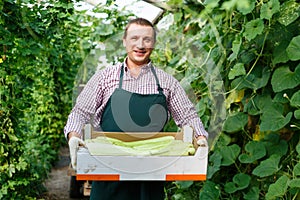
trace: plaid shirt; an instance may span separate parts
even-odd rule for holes
[[[101,118],[107,103],[114,90],[119,87],[120,74],[122,63],[119,63],[108,67],[95,73],[85,86],[77,99],[76,104],[69,115],[67,123],[64,129],[65,137],[69,132],[74,131],[81,134],[81,130],[85,124],[90,123],[97,129],[101,121]],[[176,79],[162,70],[154,67],[162,89],[167,101],[168,110],[172,116],[176,124],[180,127],[188,125],[193,127],[197,135],[203,135],[208,137],[208,134],[204,128],[200,118],[198,116],[193,104],[188,98],[184,90]],[[141,71],[138,77],[132,77],[124,61],[124,72],[122,88],[123,89],[133,93],[146,94],[158,94],[157,86],[154,75],[151,71],[150,67],[152,64],[151,62],[141,68]]]

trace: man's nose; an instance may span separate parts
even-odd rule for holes
[[[144,45],[143,38],[139,38],[137,41],[137,44],[136,44],[138,48],[144,48]]]

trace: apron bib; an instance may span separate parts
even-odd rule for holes
[[[115,89],[115,90],[108,101],[102,116],[101,127],[103,131],[118,132],[160,132],[163,128],[167,121],[167,107],[166,98],[162,91],[157,76],[153,67],[151,65],[151,70],[155,78],[158,89],[159,94],[150,94],[144,95],[142,94],[132,93],[122,89],[123,73],[123,66],[122,66],[120,75],[119,88]]]
[[[112,132],[158,132],[162,131],[168,119],[167,106],[166,98],[160,85],[154,68],[151,65],[151,70],[155,78],[159,94],[147,94],[147,95],[132,93],[122,89],[122,85],[124,70],[124,66],[122,66],[120,75],[119,88],[116,88],[108,101],[102,116],[102,120],[100,126],[103,131]],[[116,182],[112,181],[93,181],[90,199],[95,200],[164,200],[164,181],[120,181]]]

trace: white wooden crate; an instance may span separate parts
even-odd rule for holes
[[[76,171],[77,180],[97,180],[110,181],[133,180],[160,180],[164,181],[187,180],[201,181],[206,180],[207,166],[208,147],[197,147],[195,154],[191,156],[92,156],[86,148],[80,148],[77,153],[77,173]],[[140,134],[146,135],[143,133],[132,133],[128,134],[120,133],[114,133],[94,132],[88,129],[86,129],[85,139],[95,137],[100,134],[124,140],[131,141],[135,138],[140,138]],[[163,135],[174,135],[176,139],[180,139],[189,142],[193,142],[193,130],[189,127],[185,127],[182,132],[169,132],[153,134],[149,133],[152,137],[160,137]]]

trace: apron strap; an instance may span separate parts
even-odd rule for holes
[[[151,70],[154,75],[156,80],[157,88],[160,94],[162,94],[163,89],[161,88],[157,75],[153,66],[151,64]]]
[[[124,64],[122,64],[121,69],[120,76],[119,85],[119,89],[122,89],[123,76],[124,72]]]
[[[160,85],[157,75],[153,66],[151,64],[151,67],[150,67],[153,74],[155,78],[157,86],[157,89],[161,95],[163,92],[163,90]],[[124,64],[122,64],[121,69],[120,76],[119,85],[119,89],[122,89],[122,85],[124,72]]]

